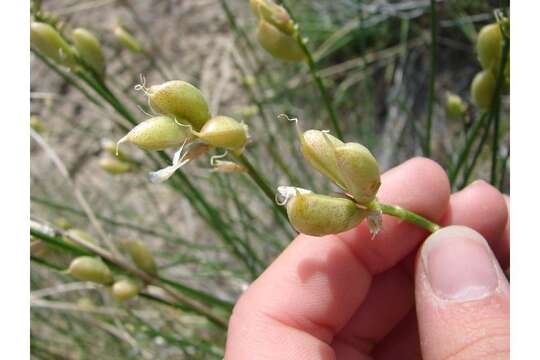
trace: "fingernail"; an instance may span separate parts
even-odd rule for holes
[[[488,296],[494,292],[498,285],[498,276],[493,255],[486,242],[481,235],[469,228],[461,226],[451,226],[442,229],[432,235],[427,239],[422,251],[422,262],[427,274],[428,280],[434,293],[441,299],[449,300],[466,301],[480,299]]]

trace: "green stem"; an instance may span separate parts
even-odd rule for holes
[[[431,0],[431,48],[430,46],[431,64],[429,89],[428,102],[428,109],[426,131],[426,140],[424,152],[427,157],[431,156],[431,144],[432,124],[433,108],[435,93],[435,80],[437,61],[437,19],[436,2],[435,0]]]
[[[413,212],[399,206],[395,205],[386,204],[375,202],[373,208],[381,210],[383,214],[390,215],[417,225],[423,228],[432,233],[437,232],[440,228],[440,226],[421,216]]]
[[[343,136],[332,101],[325,86],[321,77],[319,76],[315,62],[311,52],[310,52],[298,27],[295,34],[296,41],[304,53],[305,54],[310,73],[316,83],[324,103],[326,109],[329,115],[337,137],[342,140]],[[281,1],[282,6],[286,9],[289,15],[294,22],[297,23],[290,9],[287,5],[285,1]]]
[[[463,188],[467,185],[478,160],[482,152],[482,150],[489,136],[489,131],[491,126],[491,122],[488,122],[487,126],[484,127],[484,132],[476,150],[473,156],[473,158],[469,166],[465,171],[464,177],[462,182],[459,188]]]

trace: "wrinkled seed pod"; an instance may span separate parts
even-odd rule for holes
[[[352,228],[358,224],[367,216],[367,212],[358,208],[353,201],[346,199],[311,193],[305,194],[298,194],[291,199],[287,205],[287,211],[289,219],[294,228],[301,233],[309,235],[318,236],[341,233]]]
[[[137,266],[140,269],[145,272],[153,275],[157,274],[157,269],[154,258],[150,251],[143,242],[134,240],[130,240],[125,242],[125,247],[133,261]]]
[[[457,119],[463,117],[466,111],[467,106],[461,98],[461,97],[455,94],[450,93],[447,95],[446,110],[447,115],[451,118]]]
[[[101,169],[112,175],[117,175],[126,173],[131,171],[132,167],[130,163],[114,158],[110,156],[104,156],[99,159],[98,163]]]
[[[113,31],[115,36],[120,43],[126,48],[131,51],[136,53],[140,53],[144,50],[138,40],[125,29],[121,26],[116,26]]]
[[[31,45],[44,55],[55,61],[56,63],[65,65],[71,68],[74,68],[76,64],[73,51],[69,45],[56,30],[49,24],[38,22],[31,22]]]
[[[188,128],[178,125],[172,118],[165,116],[158,116],[146,120],[136,126],[125,136],[119,140],[118,144],[125,142],[129,142],[137,146],[142,149],[151,151],[156,150],[162,150],[173,147],[178,147],[191,137],[191,134]]]
[[[490,107],[495,90],[496,86],[496,81],[491,71],[485,70],[476,75],[473,80],[471,86],[471,95],[474,103],[482,110],[486,110]]]
[[[339,171],[335,154],[335,148],[344,144],[342,141],[331,135],[319,130],[309,130],[300,135],[301,149],[305,159],[309,162],[311,166],[343,188],[345,184]]]
[[[73,31],[72,36],[75,47],[79,55],[83,60],[87,64],[102,78],[105,76],[105,60],[99,39],[89,31],[83,28],[78,28]]]
[[[81,256],[73,260],[69,266],[68,273],[74,277],[82,281],[89,281],[105,285],[110,285],[113,281],[112,273],[107,266],[101,259],[88,256]]]
[[[256,35],[260,44],[269,54],[278,59],[286,61],[297,62],[303,61],[305,58],[305,54],[293,36],[284,33],[266,21],[261,19],[258,26]]]
[[[500,61],[501,58],[502,36],[498,22],[484,26],[481,30],[478,35],[476,46],[479,61],[484,69],[495,69]]]
[[[129,279],[123,279],[115,282],[112,286],[111,292],[114,299],[118,301],[125,301],[138,295],[140,289],[138,284],[134,281]]]
[[[207,102],[198,88],[184,81],[178,80],[172,80],[159,85],[151,86],[147,91],[150,107],[159,114],[171,116],[179,121],[186,120],[195,130],[199,131],[210,118],[210,114]]]
[[[366,205],[370,202],[375,199],[376,194],[381,184],[379,168],[376,160],[368,149],[362,145],[357,143],[347,143],[341,146],[335,148],[337,164],[341,175],[345,183],[346,191],[360,204]]]
[[[220,147],[232,150],[242,149],[247,142],[248,136],[247,126],[239,122],[232,118],[225,116],[217,116],[210,119],[196,135],[205,142],[215,147]]]

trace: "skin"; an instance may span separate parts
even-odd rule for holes
[[[372,240],[365,223],[344,233],[321,237],[299,235],[238,300],[230,320],[225,360],[262,359],[341,359],[423,359],[427,360],[466,359],[506,359],[509,355],[509,285],[499,265],[506,269],[509,265],[509,229],[507,199],[488,183],[476,181],[460,192],[451,195],[448,179],[443,169],[433,161],[416,157],[383,174],[378,197],[381,201],[403,206],[445,226],[459,224],[464,226],[447,228],[426,240],[428,233],[414,225],[384,216],[382,231]],[[487,287],[471,287],[454,299],[445,298],[437,289],[464,285],[457,275],[473,277],[472,281],[489,283]],[[456,250],[440,252],[441,244],[449,244]],[[456,262],[455,266],[439,266],[442,260]],[[473,273],[484,274],[474,278]]]

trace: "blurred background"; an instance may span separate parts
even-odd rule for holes
[[[298,118],[301,129],[334,129],[324,97],[326,93],[345,140],[359,142],[371,149],[383,172],[410,157],[428,155],[449,171],[455,191],[480,177],[509,192],[509,96],[503,95],[484,113],[471,102],[470,88],[473,77],[481,70],[474,47],[480,27],[496,21],[494,10],[508,8],[504,1],[349,0],[284,2],[307,44],[313,63],[289,63],[273,58],[256,41],[257,20],[246,0],[47,0],[31,2],[33,18],[53,24],[68,40],[73,29],[84,26],[100,39],[106,63],[105,84],[115,99],[108,98],[77,76],[33,51],[31,58],[31,124],[35,132],[31,145],[31,321],[31,357],[38,359],[222,359],[228,315],[236,299],[293,238],[295,234],[271,197],[261,189],[260,180],[274,192],[279,185],[297,186],[324,193],[334,190],[328,180],[307,166],[300,151],[295,125],[278,117],[279,113]],[[207,155],[188,164],[164,184],[149,183],[148,173],[166,165],[174,150],[154,157],[130,144],[121,147],[131,160],[130,171],[114,175],[100,167],[104,138],[115,142],[134,126],[130,119],[140,122],[148,118],[145,94],[134,89],[143,76],[147,86],[177,79],[196,85],[206,97],[212,114],[227,115],[248,124],[251,138],[245,153],[260,179],[245,172],[226,173],[213,170]],[[79,281],[62,272],[77,253],[48,240],[62,238],[62,229],[78,229],[88,233],[96,244],[127,260],[121,245],[127,240],[143,241],[156,261],[159,279],[153,285],[143,286],[138,296],[125,302],[114,301],[107,287]],[[122,45],[112,31],[120,24],[139,42],[143,50],[135,52]],[[458,116],[450,116],[447,110],[448,93],[458,94],[467,108]],[[115,276],[131,275],[119,266],[115,266]]]

